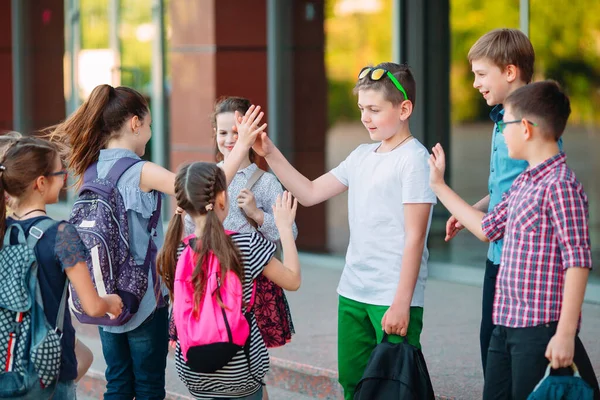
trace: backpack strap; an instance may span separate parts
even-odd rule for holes
[[[162,193],[156,191],[157,201],[156,207],[151,216],[148,223],[147,230],[149,234],[149,239],[144,265],[150,268],[152,276],[155,296],[157,303],[157,308],[164,307],[166,303],[161,293],[161,286],[159,282],[159,278],[155,267],[152,267],[152,261],[156,259],[158,249],[153,239],[156,235],[156,229],[160,220],[162,204]]]
[[[83,179],[83,184],[78,191],[79,194],[86,190],[91,190],[108,195],[110,194],[105,186],[94,182],[98,178],[97,167],[98,162],[95,162],[86,169]],[[112,185],[116,187],[118,181],[124,172],[135,164],[136,164],[145,160],[128,157],[123,157],[118,160],[109,171],[105,179],[112,183]]]
[[[253,189],[252,188],[260,178],[260,177],[266,172],[260,168],[257,168],[250,177],[246,183],[244,187],[245,189],[249,190]]]
[[[265,171],[260,168],[257,168],[250,177],[246,183],[244,187],[245,189],[249,190],[253,189],[252,188],[260,178],[265,172]],[[250,218],[242,211],[242,213],[247,220],[248,222],[253,228],[258,229],[258,226],[256,222]]]
[[[60,223],[50,218],[44,218],[32,226],[29,230],[29,235],[27,239],[27,243],[30,248],[34,249],[38,242],[49,228]],[[66,306],[66,302],[69,280],[67,277],[65,283],[58,310],[55,328],[60,331],[61,337],[62,335]]]
[[[61,338],[62,336],[66,306],[66,302],[68,290],[69,282],[68,276],[65,281],[65,285],[63,291],[63,292],[59,306],[57,316],[55,327],[60,333]]]
[[[38,242],[49,228],[57,224],[58,222],[50,218],[44,218],[36,223],[30,227],[29,231],[29,235],[27,239],[27,243],[30,248],[34,249]]]
[[[106,179],[110,181],[115,186],[122,175],[126,171],[131,167],[136,164],[145,160],[137,159],[129,157],[123,157],[118,160],[111,168],[107,174]]]

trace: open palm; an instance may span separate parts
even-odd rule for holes
[[[432,153],[428,161],[430,168],[430,183],[431,185],[444,183],[444,175],[446,163],[445,158],[445,154],[442,147],[438,142],[432,149]]]

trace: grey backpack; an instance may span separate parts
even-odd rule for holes
[[[0,367],[0,398],[11,398],[24,395],[38,384],[43,388],[51,385],[57,381],[60,369],[62,348],[61,341],[66,303],[68,279],[65,284],[56,321],[52,325],[46,320],[38,278],[38,265],[35,254],[34,248],[45,232],[58,222],[45,217],[30,228],[28,239],[20,225],[14,224],[8,227],[4,237],[3,247],[0,251]],[[18,236],[17,243],[11,244],[10,238],[14,230]]]

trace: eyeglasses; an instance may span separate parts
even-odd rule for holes
[[[361,80],[368,76],[372,81],[377,81],[381,80],[386,75],[393,83],[399,91],[403,93],[405,101],[409,99],[405,90],[398,80],[396,79],[392,73],[385,69],[381,68],[364,67],[360,72],[357,79]]]
[[[64,180],[66,181],[68,176],[68,171],[66,170],[62,170],[60,171],[59,171],[47,174],[47,176],[60,176],[62,175]]]
[[[500,133],[503,134],[506,125],[510,124],[519,123],[523,121],[522,119],[518,119],[520,120],[505,121],[501,121],[497,122],[497,126]],[[524,120],[528,123],[535,127],[539,126],[535,123],[528,120]]]

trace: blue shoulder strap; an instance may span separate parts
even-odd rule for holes
[[[58,223],[58,222],[50,218],[43,218],[43,219],[34,224],[29,230],[29,235],[27,239],[27,243],[30,248],[33,249],[46,231],[51,227]]]
[[[60,223],[60,221],[56,221],[50,218],[44,218],[33,225],[29,230],[29,234],[27,241],[28,246],[33,250],[35,246],[49,228]],[[69,279],[66,278],[57,314],[55,326],[60,332],[61,337],[62,335],[66,306],[66,302]],[[37,302],[43,306],[43,302],[41,300],[41,293],[39,293],[40,297]]]

